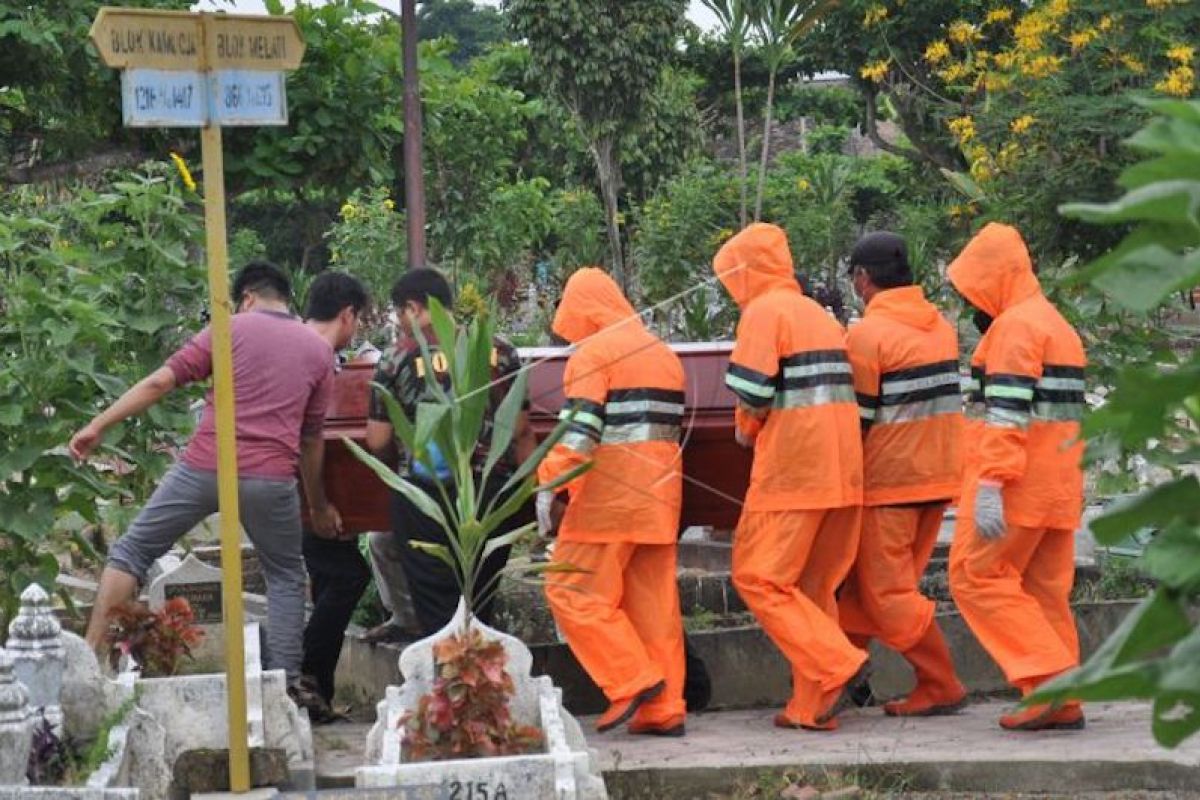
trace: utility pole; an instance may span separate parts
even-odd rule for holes
[[[401,0],[404,97],[404,163],[408,269],[426,267],[425,211],[425,198],[422,156],[422,116],[418,64],[418,35],[416,11],[416,0]]]

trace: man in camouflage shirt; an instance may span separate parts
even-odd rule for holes
[[[384,352],[373,378],[397,400],[410,419],[415,419],[419,404],[436,401],[427,384],[427,371],[432,369],[448,389],[451,382],[430,326],[428,304],[431,297],[450,309],[454,300],[444,276],[432,269],[417,269],[406,272],[393,287],[392,300],[399,316],[402,336]],[[398,493],[392,493],[392,515],[394,548],[408,581],[416,616],[426,636],[439,630],[451,620],[461,595],[453,571],[439,559],[407,545],[414,540],[447,544],[444,530]],[[496,338],[492,354],[493,380],[474,460],[480,472],[487,458],[494,412],[504,398],[521,363],[514,347]],[[531,455],[537,444],[528,420],[528,398],[511,444],[494,469],[483,494],[486,504],[523,460]],[[384,400],[377,389],[372,393],[367,430],[367,446],[378,454],[391,455],[396,442]],[[449,481],[449,474],[440,469],[435,455],[434,473],[400,452],[398,473],[425,490],[429,496],[443,503],[437,483]],[[478,587],[486,587],[508,560],[508,548],[500,549],[486,560],[479,574]],[[499,536],[534,520],[532,503],[505,522],[491,535]],[[426,362],[412,331],[419,326],[430,346],[430,363]],[[490,621],[492,606],[490,595],[475,612],[485,624]],[[447,491],[453,503],[453,489]]]

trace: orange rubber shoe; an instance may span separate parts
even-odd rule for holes
[[[934,698],[926,696],[915,690],[910,696],[901,699],[885,703],[883,707],[886,715],[896,717],[922,717],[951,715],[956,713],[967,705],[966,693],[963,691],[954,696],[942,698]]]
[[[1000,718],[999,723],[1003,729],[1016,731],[1065,730],[1077,730],[1085,728],[1086,722],[1082,707],[1079,703],[1073,702],[1062,705],[1042,704],[1017,710]]]
[[[655,698],[664,690],[666,685],[665,681],[659,681],[651,686],[627,698],[612,702],[606,711],[596,722],[596,730],[601,733],[608,731],[628,721],[642,704]]]
[[[645,735],[665,737],[681,737],[685,735],[685,716],[681,714],[670,717],[664,723],[647,723],[635,721],[631,722],[628,728],[628,733],[636,735]]]

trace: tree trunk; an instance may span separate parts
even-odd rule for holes
[[[628,283],[623,258],[623,251],[618,220],[619,208],[618,200],[621,178],[619,165],[614,156],[614,136],[603,136],[592,143],[591,149],[596,165],[605,210],[606,224],[611,256],[612,275],[622,289],[628,290]]]
[[[748,179],[747,168],[744,113],[741,82],[740,53],[735,48],[733,55],[737,133],[740,186],[740,206],[739,217],[740,227],[744,228],[747,224],[748,190],[747,183]]]
[[[402,0],[402,38],[404,133],[403,143],[405,183],[405,199],[408,269],[426,267],[425,202],[424,176],[422,158],[422,120],[418,63],[418,36],[415,0]]]
[[[760,221],[770,147],[770,141],[776,73],[772,69],[769,73],[768,92],[764,114],[764,125],[759,172],[757,179],[757,187],[754,214],[755,221]]]

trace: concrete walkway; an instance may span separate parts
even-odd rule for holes
[[[1183,791],[1200,789],[1200,737],[1173,751],[1158,747],[1150,733],[1150,706],[1138,703],[1092,704],[1087,707],[1087,730],[1037,733],[1010,733],[999,729],[995,721],[1010,705],[996,701],[979,703],[952,717],[909,720],[887,718],[877,708],[843,714],[839,731],[828,733],[778,730],[771,725],[775,709],[697,714],[688,719],[688,736],[678,739],[631,736],[624,732],[593,734],[594,717],[581,719],[591,745],[597,750],[613,798],[687,798],[726,794],[783,774],[801,773],[819,778],[838,771],[862,785],[891,786],[909,791],[1034,792],[1074,797],[1077,793],[1143,790]],[[319,786],[352,786],[353,767],[361,761],[367,725],[327,725],[314,728]]]
[[[689,797],[730,790],[774,773],[797,770],[817,775],[834,770],[855,773],[870,782],[885,784],[890,780],[911,790],[1075,793],[1143,789],[1200,790],[1200,738],[1172,751],[1158,746],[1150,733],[1150,706],[1138,703],[1089,704],[1087,730],[1013,734],[997,727],[997,718],[1010,707],[1006,702],[982,702],[950,717],[905,720],[889,718],[876,708],[843,714],[838,732],[783,731],[772,726],[775,709],[693,715],[687,722],[688,736],[676,740],[618,734],[589,735],[589,741],[599,752],[608,785],[623,797],[660,796]],[[581,720],[590,732],[592,719]]]

